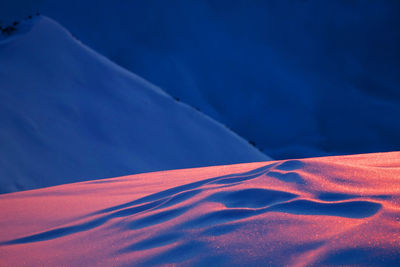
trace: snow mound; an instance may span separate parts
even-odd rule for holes
[[[57,23],[45,17],[36,17],[19,24],[16,33],[0,41],[0,192],[8,192],[100,178],[112,177],[143,172],[172,169],[268,160],[270,159],[225,127],[192,108],[175,100],[155,86],[120,67],[83,45]]]
[[[266,266],[321,266],[342,265],[395,266],[400,260],[400,242],[398,227],[400,203],[400,152],[254,163],[159,172],[65,185],[43,189],[0,195],[0,208],[4,216],[0,216],[0,259],[6,265],[17,266],[23,263],[30,265],[65,265],[150,266],[164,264],[230,266],[235,265]]]

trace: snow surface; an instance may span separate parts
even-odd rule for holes
[[[209,1],[199,0],[183,1],[179,0],[125,1],[101,0],[95,1],[68,0],[52,1],[46,0],[40,8],[41,12],[57,20],[85,43],[117,63],[158,85],[172,95],[179,98],[232,128],[236,132],[248,140],[252,140],[269,155],[278,159],[323,155],[391,151],[400,149],[400,89],[400,2],[391,0],[367,1],[271,0],[267,1],[229,0]]]
[[[175,264],[182,266],[352,266],[397,266],[400,261],[400,151],[391,153],[371,154],[254,163],[157,172],[116,178],[71,184],[35,190],[0,195],[0,265],[19,266],[144,266]]]
[[[398,14],[400,6],[396,1],[288,1],[159,1],[84,1],[14,0],[0,4],[0,28],[19,23],[11,35],[0,33],[0,193],[57,185],[52,187],[0,195],[0,266],[151,266],[155,265],[218,266],[400,266],[400,152],[273,161],[226,127],[198,111],[196,107],[228,125],[275,156],[282,158],[314,155],[400,149],[399,45]],[[73,34],[109,58],[165,88],[174,97],[83,45]],[[72,30],[72,35],[50,18],[38,16],[26,17],[38,10],[52,16]],[[171,169],[253,161],[259,162],[165,171]],[[107,179],[102,178],[156,170],[161,171]]]
[[[223,126],[187,105],[177,102],[159,88],[118,66],[79,42],[57,23],[45,17],[37,17],[20,23],[15,34],[0,38],[0,193],[29,189],[66,183],[152,171],[269,160],[270,159],[247,142]]]

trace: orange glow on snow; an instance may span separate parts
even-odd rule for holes
[[[0,195],[0,265],[18,266],[23,265],[150,265],[169,264],[254,265],[258,264],[303,266],[316,265],[351,265],[356,256],[356,262],[389,265],[399,261],[400,245],[400,152],[384,153],[253,163],[159,172],[65,185],[37,190]]]

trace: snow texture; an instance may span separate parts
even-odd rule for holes
[[[0,195],[0,210],[7,215],[0,217],[0,263],[11,266],[147,266],[173,265],[182,266],[397,266],[400,261],[399,211],[400,207],[400,152],[278,161],[167,171],[79,183],[29,191]]]

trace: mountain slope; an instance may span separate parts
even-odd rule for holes
[[[228,0],[213,1],[195,0],[190,1],[174,0],[124,1],[98,0],[95,5],[90,1],[73,0],[63,1],[45,1],[37,7],[41,12],[59,21],[85,43],[122,66],[158,85],[170,94],[181,99],[227,125],[246,139],[254,141],[267,154],[279,159],[337,154],[348,154],[400,150],[400,125],[397,119],[400,115],[400,29],[400,5],[398,1],[389,0],[375,1],[333,1],[323,2],[316,0],[272,0],[268,1]]]
[[[120,67],[83,45],[59,25],[47,17],[38,17],[18,25],[18,29],[13,35],[0,38],[0,162],[0,192],[9,192],[84,180],[160,170],[266,160],[270,159],[223,126],[185,104],[178,103],[160,89]]]
[[[49,188],[0,195],[0,209],[4,216],[0,216],[0,265],[19,266],[25,264],[31,266],[90,266],[147,266],[173,264],[181,266],[386,266],[398,266],[400,259],[399,213],[400,205],[400,152],[253,163],[158,172],[58,186]]]

